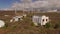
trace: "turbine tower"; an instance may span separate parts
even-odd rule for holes
[[[21,0],[21,1],[23,4],[24,5],[23,9],[23,13],[24,15],[24,10],[27,8],[26,5],[27,4],[29,8],[31,7],[30,2],[31,4],[32,0]]]
[[[15,12],[15,16],[17,13],[17,5],[18,7],[17,2],[13,3],[12,9],[13,8]]]

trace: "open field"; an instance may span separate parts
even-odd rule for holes
[[[11,12],[9,11],[10,12],[6,11],[7,12],[1,11],[0,14],[0,19],[5,21],[6,25],[5,27],[1,28],[0,29],[0,34],[60,34],[60,28],[54,29],[53,26],[58,23],[59,25],[60,23],[60,13],[52,12],[54,13],[26,13],[27,15],[27,17],[23,18],[24,20],[18,22],[14,22],[10,23],[9,21],[14,15],[15,17],[15,14],[12,10]],[[51,21],[48,23],[51,23],[51,25],[54,25],[50,28],[46,28],[42,26],[36,27],[32,25],[31,16],[33,16],[34,15],[41,15],[39,16],[44,15],[49,16]],[[22,12],[21,12],[16,12],[19,13],[21,16]],[[3,16],[5,15],[10,15],[7,17]]]

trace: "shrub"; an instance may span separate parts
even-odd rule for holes
[[[35,26],[33,22],[32,21],[31,26]]]
[[[5,27],[8,27],[8,24],[5,24]]]
[[[47,24],[43,26],[46,28],[50,28],[52,26],[51,23],[45,23]]]
[[[60,28],[60,24],[55,24],[54,28],[57,29],[55,28]]]
[[[6,29],[8,26],[8,24],[4,24],[6,25],[3,27],[1,28]]]

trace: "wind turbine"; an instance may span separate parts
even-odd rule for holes
[[[14,5],[16,6],[14,6],[15,14],[16,16],[17,14],[17,7],[18,5],[16,1]]]
[[[30,2],[31,4],[32,0],[21,0],[24,6],[23,9],[23,14],[24,16],[24,11],[26,7],[25,8],[26,4],[29,4],[29,9],[30,7]]]
[[[17,13],[17,11],[15,7],[15,16]]]
[[[14,4],[13,2],[12,7],[14,10],[15,16],[17,13],[17,7],[18,5],[16,1],[14,1]]]

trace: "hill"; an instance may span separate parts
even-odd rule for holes
[[[21,21],[18,21],[18,22],[13,22],[11,23],[9,21],[13,16],[15,16],[14,11],[11,11],[9,12],[9,11],[5,12],[4,11],[3,12],[0,12],[0,19],[1,19],[5,21],[6,25],[5,27],[2,28],[0,28],[0,34],[60,34],[60,28],[54,29],[55,24],[57,24],[57,23],[60,24],[60,16],[59,15],[60,15],[60,13],[53,12],[53,13],[51,12],[51,13],[47,12],[46,13],[26,13],[27,14],[27,17],[23,18],[24,20]],[[32,25],[32,21],[31,18],[33,15],[40,15],[41,16],[41,15],[46,15],[46,16],[49,16],[51,21],[49,23],[51,23],[51,25],[53,25],[52,27],[49,28],[46,28],[42,26],[36,27]],[[5,17],[4,15],[7,14],[7,15],[11,15],[9,17]],[[22,12],[16,12],[20,14],[22,14]],[[2,17],[1,17],[2,16]],[[11,17],[12,16],[12,17]]]

